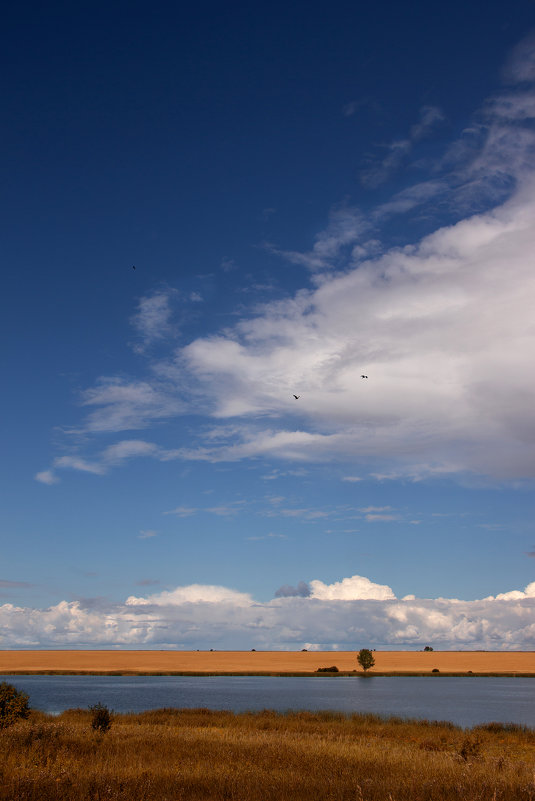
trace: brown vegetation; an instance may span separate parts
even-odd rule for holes
[[[341,673],[357,670],[357,651],[324,652],[304,651],[144,651],[91,650],[79,651],[59,650],[35,651],[0,651],[0,674],[19,672],[58,671],[141,673],[174,672],[215,673],[280,673],[316,673],[319,667],[335,663]],[[375,665],[369,673],[430,673],[435,667],[442,673],[454,672],[467,673],[512,673],[535,674],[535,652],[424,651],[374,651]]]
[[[534,801],[535,791],[533,768],[535,761],[535,732],[519,727],[494,724],[467,732],[447,723],[408,722],[365,716],[306,712],[283,714],[268,711],[243,714],[202,710],[160,710],[141,714],[114,716],[111,730],[103,734],[91,729],[91,711],[71,710],[54,719],[39,712],[0,732],[0,801],[77,801],[83,799],[113,799],[123,801],[175,801],[179,799],[221,801],[310,801],[317,798],[338,801],[440,801],[475,799],[482,801]]]

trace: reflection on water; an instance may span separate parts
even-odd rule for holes
[[[491,721],[514,722],[535,728],[535,679],[528,678],[388,677],[240,677],[82,676],[5,676],[0,677],[30,695],[30,707],[56,714],[66,709],[76,707],[86,708],[91,704],[101,702],[117,712],[136,712],[164,707],[227,709],[235,712],[268,708],[278,710],[335,710],[347,713],[361,712],[438,720],[449,720],[465,728]]]

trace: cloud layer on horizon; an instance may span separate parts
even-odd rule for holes
[[[142,597],[131,596],[122,604],[102,600],[62,602],[47,609],[34,609],[6,603],[0,607],[0,646],[5,648],[86,647],[116,646],[126,648],[156,648],[283,649],[310,647],[325,649],[352,649],[365,646],[400,648],[419,648],[431,643],[437,648],[467,650],[481,648],[493,650],[530,650],[535,648],[535,581],[525,588],[473,601],[454,599],[419,599],[410,594],[398,600],[389,586],[377,584],[362,576],[351,576],[329,586],[318,580],[310,581],[311,593],[277,598],[264,603],[257,602],[249,595],[226,587],[194,584]]]

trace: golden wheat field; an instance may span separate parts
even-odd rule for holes
[[[34,711],[30,718],[0,731],[0,801],[178,801],[372,801],[534,801],[535,731],[492,723],[466,732],[450,724],[387,720],[368,715],[305,712],[282,714],[267,711],[241,714],[203,710],[163,710],[113,717],[110,730],[103,733],[91,729],[91,712],[72,709],[55,718]]]
[[[351,671],[359,668],[356,661],[356,651],[172,651],[64,650],[0,650],[0,674],[27,671],[139,672],[194,672],[199,673],[224,672],[261,672],[266,673],[289,672],[314,672],[320,667],[336,665],[340,671]],[[437,668],[440,672],[507,673],[535,673],[535,652],[445,651],[374,651],[375,665],[371,672],[390,672],[394,673],[429,672]]]

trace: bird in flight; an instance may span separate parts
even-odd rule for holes
[[[361,375],[361,379],[368,379],[368,376],[366,375]]]
[[[300,398],[300,396],[294,394],[293,396],[296,400]]]
[[[133,270],[136,270],[136,268],[134,264],[132,267]]]

